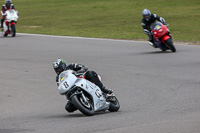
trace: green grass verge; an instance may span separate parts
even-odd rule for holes
[[[144,33],[141,25],[141,21],[142,17],[141,13],[144,8],[148,8],[151,12],[163,17],[169,25],[169,28],[172,34],[175,41],[195,42],[199,43],[200,35],[200,0],[155,0],[152,1],[148,0],[14,0],[13,3],[19,12],[20,16],[17,27],[17,32],[26,33],[46,34],[53,35],[75,36],[88,37],[104,38],[125,39],[147,39],[147,37]]]

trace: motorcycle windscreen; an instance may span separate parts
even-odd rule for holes
[[[6,11],[7,16],[6,17],[7,20],[12,21],[17,21],[18,17],[17,12],[13,9],[9,9],[11,10]]]
[[[152,23],[150,26],[150,29],[153,30],[159,30],[160,27],[161,29],[162,25],[160,22],[154,22],[156,23]]]

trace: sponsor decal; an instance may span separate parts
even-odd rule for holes
[[[154,30],[158,30],[162,27],[160,25],[156,25],[154,29]]]

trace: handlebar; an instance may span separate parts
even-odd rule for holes
[[[72,74],[73,74],[77,77],[82,76],[84,74],[82,73],[78,73],[75,71],[73,71]]]

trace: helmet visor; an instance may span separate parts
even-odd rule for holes
[[[144,15],[143,17],[147,20],[149,20],[150,19],[150,15]]]
[[[59,68],[55,68],[55,72],[58,74],[60,74],[63,70],[63,68],[61,67],[57,67]]]
[[[6,6],[8,9],[11,5],[11,3],[6,3]]]

